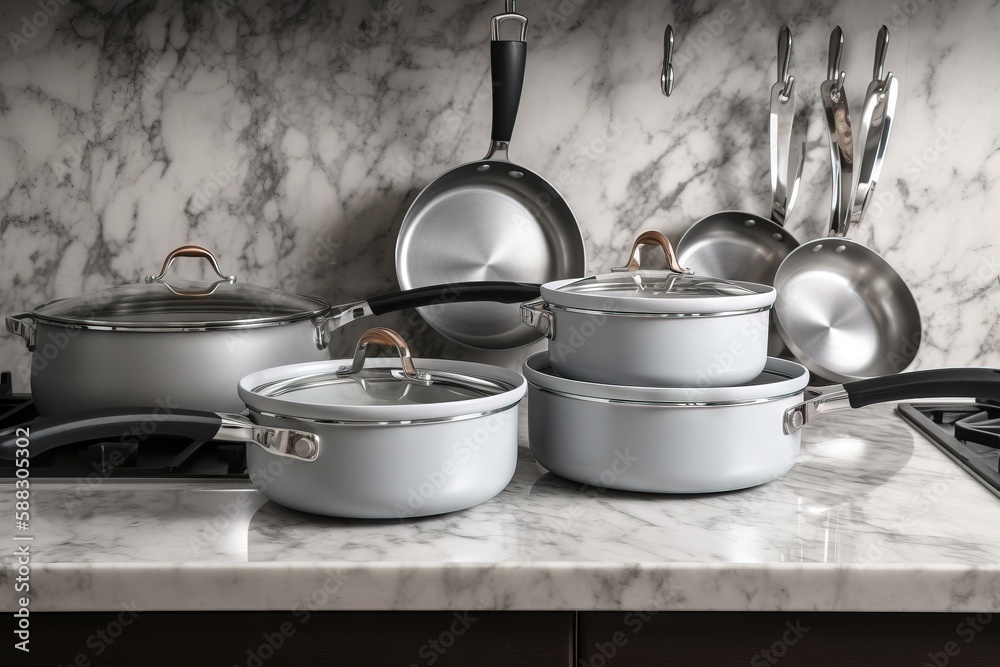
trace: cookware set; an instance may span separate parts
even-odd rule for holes
[[[868,210],[883,162],[899,86],[891,73],[882,75],[889,31],[880,31],[874,71],[857,131],[853,133],[840,68],[844,36],[838,27],[831,37],[828,80],[820,87],[830,132],[832,180],[830,236],[801,245],[783,226],[795,202],[805,149],[789,182],[795,88],[789,69],[792,36],[786,27],[779,36],[778,78],[771,91],[771,210],[768,218],[730,210],[700,220],[681,239],[677,254],[664,234],[651,230],[638,235],[623,267],[587,277],[582,233],[566,201],[540,176],[506,159],[519,102],[526,57],[526,21],[511,5],[492,21],[493,131],[486,158],[448,171],[422,191],[405,215],[396,247],[396,268],[403,291],[337,306],[319,298],[246,284],[223,272],[211,251],[184,245],[167,255],[159,273],[140,283],[43,303],[5,320],[33,351],[31,391],[42,418],[32,424],[32,456],[67,442],[107,437],[151,425],[161,434],[246,442],[249,478],[269,499],[302,511],[356,518],[404,518],[460,510],[494,497],[512,478],[517,458],[518,403],[527,394],[529,444],[537,462],[558,475],[587,484],[643,492],[702,493],[744,488],[770,481],[790,469],[799,454],[802,425],[827,410],[908,399],[947,396],[1000,399],[1000,370],[942,369],[902,373],[919,347],[920,315],[906,285],[880,256],[846,237]],[[330,332],[350,321],[414,307],[443,335],[467,345],[489,349],[513,348],[545,336],[549,349],[526,358],[520,373],[485,364],[413,357],[406,342],[391,329],[372,328],[361,336],[352,359],[329,359]],[[178,257],[207,260],[219,280],[199,283],[166,278]],[[673,30],[665,30],[662,94],[673,92]],[[775,357],[772,315],[778,332],[799,362]],[[520,40],[500,40],[500,27],[510,21],[520,26]],[[662,253],[666,269],[644,267],[643,251]],[[14,433],[0,432],[0,456],[12,456]],[[809,390],[810,374],[846,384]],[[375,347],[390,348],[394,358],[369,358]]]

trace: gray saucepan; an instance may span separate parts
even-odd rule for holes
[[[517,460],[518,404],[525,392],[525,379],[513,371],[478,363],[411,358],[405,342],[393,331],[377,327],[362,335],[353,359],[329,360],[271,368],[248,375],[239,382],[239,394],[250,416],[186,410],[101,410],[42,418],[26,426],[30,429],[30,457],[64,444],[136,433],[181,436],[200,441],[223,440],[247,443],[247,467],[252,484],[270,499],[291,508],[319,514],[356,518],[397,519],[456,511],[483,502],[500,492],[513,476]],[[0,432],[0,458],[21,458],[17,431]],[[366,353],[377,344],[397,349],[400,359],[366,359]]]
[[[522,369],[528,382],[529,444],[537,462],[555,474],[581,483],[623,490],[662,493],[702,493],[727,491],[759,485],[781,476],[794,465],[800,450],[802,426],[819,413],[848,407],[857,408],[876,403],[936,397],[1000,398],[1000,370],[971,368],[924,370],[857,381],[819,391],[806,389],[810,374],[804,365],[771,357],[758,379],[736,387],[678,388],[630,387],[570,380],[555,374],[545,352],[526,359]]]

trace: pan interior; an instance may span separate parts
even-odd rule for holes
[[[429,186],[412,205],[404,221],[396,249],[397,274],[404,289],[429,285],[464,281],[501,280],[544,283],[562,278],[583,276],[585,267],[582,236],[571,211],[558,193],[541,178],[519,166],[503,162],[478,162],[451,170]],[[537,340],[538,332],[521,324],[517,304],[465,303],[434,306],[419,309],[424,318],[441,333],[462,343],[488,349],[515,347]]]
[[[825,377],[842,381],[897,373],[905,369],[913,359],[919,346],[921,326],[919,312],[911,293],[897,273],[878,255],[864,246],[840,239],[826,239],[824,243],[811,242],[788,258],[776,275],[775,283],[778,290],[775,313],[784,336],[793,350],[812,370]]]
[[[681,265],[691,268],[697,274],[769,285],[773,284],[775,274],[783,259],[798,246],[798,242],[782,227],[759,216],[733,211],[712,216],[696,223],[682,238],[678,246],[678,257]]]

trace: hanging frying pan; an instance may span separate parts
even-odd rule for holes
[[[790,32],[786,26],[781,31],[778,42],[778,78],[771,91],[769,133],[770,147],[771,206],[770,219],[745,211],[721,211],[698,220],[682,237],[677,248],[678,261],[701,275],[771,285],[782,260],[800,244],[783,226],[788,214],[794,205],[803,166],[805,152],[804,146],[790,187],[787,179],[795,108],[794,77],[788,75],[792,41]],[[769,354],[774,356],[783,352],[784,346],[775,331],[769,335]]]
[[[847,238],[850,230],[862,221],[871,203],[883,162],[898,93],[898,80],[889,72],[883,79],[884,62],[888,41],[888,30],[884,25],[878,36],[873,80],[867,92],[855,148],[860,147],[861,163],[855,166],[856,183],[852,184],[844,174],[841,186],[851,192],[849,218],[840,230],[835,219],[831,237],[814,240],[799,247],[785,258],[775,276],[774,284],[778,294],[774,307],[775,321],[780,334],[797,359],[819,377],[842,382],[892,374],[905,370],[916,357],[921,338],[921,319],[917,304],[908,286],[888,262],[871,249]]]
[[[584,240],[576,218],[561,194],[541,176],[508,160],[508,150],[521,94],[526,55],[526,18],[511,10],[492,18],[491,62],[493,90],[493,120],[491,145],[484,159],[458,166],[437,178],[420,193],[403,218],[396,248],[396,271],[401,288],[410,289],[433,284],[488,280],[512,280],[539,283],[584,275],[586,266]],[[537,340],[540,332],[521,325],[517,305],[486,303],[466,303],[419,310],[430,325],[445,336],[467,346],[484,349],[504,349],[522,346]],[[499,40],[500,24],[510,21],[520,23],[520,40]]]

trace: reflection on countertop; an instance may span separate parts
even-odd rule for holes
[[[668,609],[1000,610],[1000,540],[994,531],[1000,516],[1000,501],[894,414],[890,405],[827,416],[805,429],[800,460],[785,477],[756,488],[719,494],[670,496],[613,491],[570,482],[545,471],[530,456],[522,423],[522,447],[514,481],[496,498],[470,510],[415,520],[362,521],[320,517],[289,510],[267,500],[245,482],[107,482],[96,484],[36,481],[33,488],[32,560],[37,610],[116,608],[119,600],[142,598],[150,609],[288,608],[333,577],[338,583],[323,605],[331,609],[501,608],[506,609],[616,609],[651,605]],[[0,506],[9,517],[14,494],[2,492]],[[4,607],[14,604],[9,586],[0,595]],[[1,560],[8,575],[13,563],[9,554]]]

